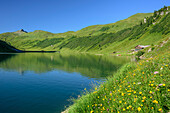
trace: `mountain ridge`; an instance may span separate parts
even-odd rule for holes
[[[21,50],[48,50],[67,51],[69,50],[81,52],[86,52],[105,53],[103,52],[109,53],[114,51],[127,50],[127,49],[122,48],[121,45],[124,45],[128,43],[132,46],[127,46],[128,50],[132,49],[135,41],[136,46],[138,44],[153,44],[149,41],[152,41],[148,38],[154,38],[151,36],[156,36],[156,41],[152,43],[154,44],[158,43],[160,39],[167,38],[169,35],[169,20],[168,22],[169,14],[169,6],[161,9],[152,13],[138,13],[127,18],[128,19],[121,20],[115,23],[113,23],[102,25],[97,25],[89,26],[75,32],[74,31],[70,31],[63,33],[59,33],[55,34],[47,31],[37,30],[33,32],[23,33],[19,34],[12,32],[4,33],[0,34],[0,40],[2,40]],[[156,27],[153,26],[158,26],[158,24],[161,24],[164,29],[163,32]],[[148,41],[142,42],[141,37],[144,37],[144,39],[148,40],[149,43],[146,42]],[[166,18],[163,24],[160,22],[165,18]],[[162,33],[165,31],[167,34]],[[152,30],[154,29],[158,30],[156,31]]]

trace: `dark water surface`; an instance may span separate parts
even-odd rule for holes
[[[73,98],[77,98],[77,96],[81,94],[84,88],[90,89],[92,83],[95,83],[104,81],[106,77],[114,74],[124,63],[130,62],[130,58],[126,57],[101,56],[85,54],[78,54],[72,55],[52,53],[21,53],[19,54],[0,54],[0,113],[59,113],[65,109],[65,107],[73,103],[67,100]]]

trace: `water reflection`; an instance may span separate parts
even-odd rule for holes
[[[74,54],[68,55],[68,54],[48,53],[23,53],[19,54],[0,54],[0,68],[7,70],[14,70],[18,72],[22,75],[24,75],[24,72],[27,71],[33,71],[36,73],[44,73],[53,70],[62,70],[68,72],[76,72],[80,73],[84,76],[87,76],[91,78],[98,78],[105,77],[109,75],[111,75],[117,70],[124,64],[130,61],[130,59],[129,57],[125,57],[105,56],[101,56],[86,54]]]
[[[92,55],[88,54],[75,54],[67,55],[69,54],[47,53],[24,53],[20,54],[0,54],[0,112],[5,113],[61,113],[65,108],[63,107],[69,105],[73,103],[68,101],[68,99],[72,98],[77,98],[85,87],[88,91],[91,87],[91,83],[98,83],[102,82],[105,77],[113,74],[117,70],[124,64],[130,61],[130,59],[126,57],[101,56]],[[22,75],[24,76],[17,76]]]

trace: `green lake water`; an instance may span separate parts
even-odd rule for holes
[[[82,92],[85,87],[88,91],[92,86],[92,84],[98,84],[106,80],[106,76],[111,76],[122,66],[126,63],[131,61],[131,57],[127,57],[105,56],[101,56],[86,54],[75,54],[73,55],[53,53],[31,53],[9,54],[5,54],[1,53],[0,56],[0,113],[59,113],[72,103],[71,98],[77,98]]]

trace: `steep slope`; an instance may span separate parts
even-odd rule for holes
[[[145,22],[140,23],[140,24],[135,26],[131,28],[124,29],[115,33],[103,33],[99,35],[93,36],[73,37],[72,38],[72,39],[62,43],[62,44],[59,45],[60,49],[68,49],[80,51],[94,52],[101,53],[107,53],[105,52],[111,53],[115,51],[120,51],[118,52],[125,51],[126,51],[134,48],[135,46],[140,45],[154,45],[158,43],[162,40],[169,37],[170,35],[170,24],[169,19],[170,21],[170,16],[169,9],[165,8],[158,10],[160,11],[155,11],[154,15],[148,18],[146,18]]]
[[[155,13],[156,15],[152,17],[147,19],[148,22],[146,23],[148,27],[144,27],[148,29],[143,31],[143,30],[136,29],[139,33],[140,36],[141,32],[143,36],[139,37],[135,34],[133,34],[137,37],[129,37],[125,42],[133,40],[139,43],[138,40],[140,40],[140,43],[151,43],[158,42],[150,52],[148,52],[148,49],[144,49],[145,53],[143,56],[146,58],[137,62],[127,64],[111,77],[108,78],[107,81],[95,87],[89,91],[85,90],[80,97],[74,100],[74,104],[68,108],[62,113],[70,113],[79,112],[77,113],[86,112],[96,113],[99,112],[125,112],[134,113],[138,112],[145,113],[145,112],[150,113],[157,113],[159,112],[164,113],[169,112],[170,108],[169,99],[169,90],[170,92],[169,85],[170,87],[169,80],[169,41],[170,39],[168,35],[170,31],[169,26],[170,28],[169,22],[170,14],[163,15],[159,15],[165,10],[163,9]],[[144,24],[140,26],[146,26]],[[127,47],[131,45],[125,45]],[[146,31],[146,33],[142,32]]]
[[[15,33],[17,32],[10,33],[6,33],[0,34],[0,40],[6,41],[6,42],[11,44],[13,46],[22,50],[58,50],[62,52],[71,51],[85,52],[106,53],[119,52],[117,53],[125,52],[125,51],[133,49],[135,46],[140,45],[155,45],[161,41],[162,40],[169,37],[170,35],[170,21],[169,23],[170,13],[170,7],[169,6],[163,8],[158,11],[155,11],[154,14],[150,13],[145,14],[143,13],[139,13],[128,18],[124,20],[119,21],[115,23],[103,25],[99,25],[91,26],[87,27],[75,32],[71,31],[65,33],[61,33],[55,34],[49,32],[38,30],[28,33]]]
[[[132,16],[124,20],[119,21],[115,23],[103,25],[99,25],[91,26],[87,27],[75,32],[73,31],[71,31],[63,33],[54,34],[49,32],[38,30],[29,33],[21,32],[23,33],[13,32],[0,34],[0,39],[9,43],[11,43],[11,45],[22,50],[57,50],[61,48],[62,48],[63,43],[68,43],[66,42],[70,41],[76,37],[77,38],[96,36],[98,37],[104,33],[113,33],[123,30],[121,29],[129,28],[138,24],[142,21],[143,21],[144,17],[148,17],[152,15],[152,13],[139,13],[137,14]]]
[[[114,33],[122,30],[128,28],[132,27],[140,23],[145,17],[149,17],[153,15],[152,13],[138,13],[134,15],[129,17],[129,18],[123,20],[117,21],[119,22],[109,24],[101,25],[95,25],[84,28],[76,32],[77,35],[80,36],[94,35],[98,35],[104,33]]]
[[[165,113],[169,112],[170,108],[169,99],[169,90],[170,92],[169,85],[170,87],[169,78],[169,53],[168,55],[169,49],[166,48],[169,47],[169,41],[162,46],[162,44],[158,45],[155,49],[155,51],[151,51],[149,54],[145,54],[145,56],[148,56],[147,59],[141,60],[139,62],[135,63],[131,63],[124,65],[124,67],[111,77],[108,77],[108,78],[105,82],[100,84],[100,86],[96,86],[88,92],[85,88],[85,90],[79,98],[75,99],[74,100],[74,104],[68,108],[62,113],[76,113],[89,112],[93,113],[102,112],[107,113],[116,112],[139,113],[137,112],[146,113],[159,113],[157,112]]]
[[[0,40],[0,52],[18,52],[20,51],[15,48],[11,46],[5,42]]]

